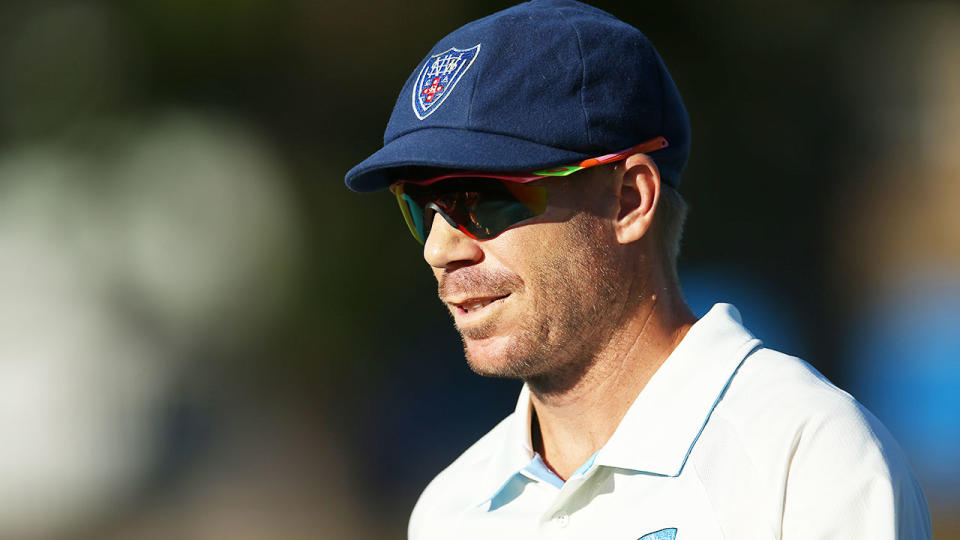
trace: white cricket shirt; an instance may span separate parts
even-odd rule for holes
[[[693,327],[636,398],[610,440],[564,483],[553,474],[532,450],[530,432],[531,407],[527,387],[522,390],[515,411],[484,436],[430,483],[417,503],[409,522],[410,540],[602,539],[606,540],[769,539],[802,540],[833,539],[930,539],[931,529],[926,500],[899,447],[875,417],[802,360],[767,349],[743,327],[735,307],[719,303]]]

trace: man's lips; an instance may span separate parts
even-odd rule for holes
[[[477,296],[456,300],[446,300],[445,302],[458,312],[464,314],[480,310],[494,302],[508,297],[510,293],[503,295],[481,296]]]

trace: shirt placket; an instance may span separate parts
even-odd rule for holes
[[[582,474],[578,474],[567,480],[558,492],[554,501],[540,517],[539,525],[540,537],[545,539],[562,538],[578,538],[582,537],[577,526],[578,519],[583,517],[572,509],[581,506],[572,504],[578,496],[582,495],[583,487],[590,482],[596,472],[597,466],[593,466]]]

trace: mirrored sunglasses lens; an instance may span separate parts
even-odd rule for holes
[[[434,206],[458,225],[463,232],[476,239],[491,239],[517,223],[543,213],[546,207],[546,188],[477,177],[451,179],[426,186],[411,184],[401,185],[397,192],[405,218],[415,237],[422,243],[429,233],[428,229],[430,225],[424,217],[426,205]]]
[[[526,206],[516,199],[508,200],[497,197],[479,197],[473,204],[465,205],[458,209],[457,215],[452,217],[477,239],[489,239],[497,236],[507,229],[515,224],[535,216]]]

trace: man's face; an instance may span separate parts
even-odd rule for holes
[[[538,181],[549,187],[547,212],[508,230],[493,239],[480,241],[469,238],[438,217],[434,220],[423,251],[438,281],[440,298],[447,305],[462,336],[469,365],[479,374],[532,380],[578,370],[609,337],[623,313],[621,292],[627,271],[612,227],[618,208],[615,186],[608,176],[615,173],[613,167],[602,167],[566,178]]]

